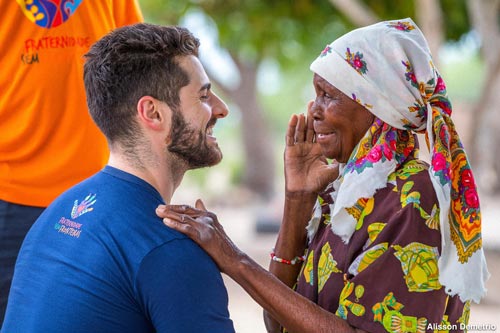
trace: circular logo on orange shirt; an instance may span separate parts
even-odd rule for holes
[[[41,27],[48,28],[56,27],[67,21],[74,13],[83,0],[17,0],[17,1],[26,17],[31,21]]]

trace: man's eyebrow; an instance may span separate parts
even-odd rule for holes
[[[207,83],[203,85],[199,90],[199,92],[201,92],[205,90],[210,90],[211,88],[211,83]]]

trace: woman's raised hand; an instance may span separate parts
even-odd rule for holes
[[[302,193],[318,193],[325,189],[328,184],[337,178],[338,174],[338,163],[328,164],[327,159],[323,156],[321,148],[319,144],[315,142],[315,134],[313,126],[313,121],[310,111],[308,117],[303,114],[297,115],[293,115],[290,119],[286,135],[286,144],[284,156],[285,174],[285,182],[287,194]],[[313,102],[309,102],[308,107],[309,112]]]

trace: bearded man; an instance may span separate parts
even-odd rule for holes
[[[228,115],[227,105],[211,90],[210,80],[198,58],[199,41],[185,28],[138,24],[114,30],[93,45],[86,56],[84,78],[88,105],[92,118],[106,137],[110,148],[110,160],[103,170],[67,191],[53,202],[36,222],[25,239],[17,262],[5,320],[2,332],[235,332],[229,316],[227,292],[218,269],[210,257],[186,236],[164,226],[155,213],[156,206],[169,203],[186,170],[215,165],[223,158],[212,130],[217,120]]]

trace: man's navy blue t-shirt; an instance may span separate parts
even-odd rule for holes
[[[233,324],[229,318],[227,292],[218,268],[212,260],[199,246],[182,234],[166,227],[154,212],[157,205],[163,203],[161,196],[151,185],[132,175],[108,166],[100,172],[64,193],[49,206],[33,226],[25,239],[17,261],[2,333],[21,332],[65,333],[160,332],[234,332]]]

